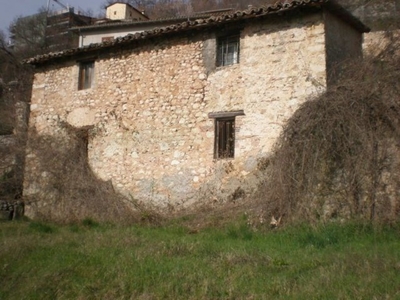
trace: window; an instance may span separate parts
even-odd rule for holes
[[[243,109],[238,111],[226,112],[209,113],[209,118],[215,118],[215,130],[214,153],[214,159],[230,158],[234,158],[235,138],[235,117],[237,116],[244,115]]]
[[[235,118],[221,118],[215,120],[215,140],[214,157],[218,159],[221,158],[233,158],[234,154],[235,134],[234,135],[235,129]]]
[[[217,66],[225,66],[232,65],[238,63],[239,63],[239,49],[240,35],[238,34],[233,34],[235,35],[231,35],[220,37],[218,38],[217,43]]]
[[[94,63],[95,62],[92,61],[88,62],[82,62],[80,63],[79,74],[79,78],[78,89],[80,90],[87,89],[91,88],[93,79],[94,69]]]

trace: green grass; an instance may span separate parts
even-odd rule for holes
[[[35,222],[0,222],[0,299],[250,299],[391,299],[400,298],[400,227],[377,227],[354,223],[342,225],[338,224],[321,225],[315,229],[305,225],[272,231],[266,230],[253,231],[243,221],[220,228],[208,228],[195,234],[177,225],[155,228],[149,227],[108,225],[86,220],[79,224],[65,226]]]

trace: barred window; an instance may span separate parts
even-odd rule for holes
[[[232,65],[238,63],[239,63],[239,55],[240,35],[238,34],[233,34],[235,35],[231,35],[220,37],[218,38],[217,43],[217,66],[225,66]]]
[[[94,72],[94,61],[90,61],[88,62],[81,62],[80,64],[79,73],[78,88],[79,90],[88,89],[92,87],[92,84]]]

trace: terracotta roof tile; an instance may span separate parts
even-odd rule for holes
[[[333,0],[287,0],[270,6],[252,7],[246,10],[214,16],[207,18],[200,18],[196,20],[183,22],[157,29],[127,35],[111,41],[85,46],[81,48],[68,49],[60,52],[50,53],[44,55],[40,55],[23,61],[28,64],[39,65],[60,58],[68,57],[90,52],[101,49],[105,49],[119,45],[124,45],[132,43],[136,41],[159,36],[191,30],[205,28],[225,23],[260,17],[278,13],[283,13],[294,9],[298,9],[302,7],[310,7],[325,8],[334,14],[343,19],[362,32],[368,32],[369,28]]]
[[[96,30],[100,28],[107,28],[126,27],[136,25],[156,24],[160,23],[160,24],[168,22],[169,23],[174,22],[179,23],[188,20],[193,20],[201,18],[208,18],[212,16],[216,16],[221,15],[232,12],[233,11],[232,7],[227,9],[222,9],[210,11],[198,12],[188,16],[167,17],[165,18],[153,19],[136,21],[130,20],[108,20],[101,23],[74,27],[70,28],[71,31],[89,31]]]

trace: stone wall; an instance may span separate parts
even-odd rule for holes
[[[31,85],[32,83],[30,73],[26,70],[21,69],[13,70],[15,66],[6,61],[6,69],[10,72],[6,78],[7,82],[10,78],[17,78],[18,80],[14,80],[6,86],[4,94],[0,94],[0,110],[2,110],[0,114],[0,199],[13,200],[20,197],[22,193],[23,176],[25,151],[25,145],[28,121],[29,113],[29,100],[31,96]]]
[[[395,52],[400,56],[400,49],[398,42],[400,35],[400,0],[371,0],[367,1],[363,0],[341,0],[338,2],[350,11],[364,23],[371,28],[371,32],[364,34],[363,50],[365,55],[379,55],[382,51],[388,47],[391,47],[391,52]]]
[[[335,83],[341,71],[341,68],[346,61],[356,58],[362,57],[362,34],[347,23],[335,17],[327,11],[324,15],[325,21],[326,43],[326,63],[327,73],[329,74],[328,83]]]
[[[15,164],[15,157],[14,150],[16,146],[16,139],[14,135],[0,135],[0,179],[3,179],[4,175],[12,171]],[[0,193],[1,195],[1,191],[0,189]]]
[[[250,193],[261,178],[257,177],[257,171],[261,161],[270,155],[274,144],[287,120],[300,105],[309,98],[325,91],[326,87],[324,26],[321,13],[310,16],[303,15],[289,20],[281,18],[260,21],[256,20],[242,25],[240,32],[240,64],[217,68],[212,65],[213,58],[209,45],[215,45],[216,32],[200,32],[191,36],[181,36],[142,43],[140,47],[118,50],[114,53],[101,55],[96,58],[94,87],[86,90],[77,90],[79,63],[70,61],[57,66],[48,66],[38,70],[35,76],[31,106],[30,131],[24,187],[24,197],[46,201],[55,188],[46,186],[52,168],[40,161],[41,155],[35,144],[38,137],[45,137],[54,141],[52,145],[60,145],[74,142],[68,133],[71,126],[87,133],[88,144],[87,155],[92,171],[103,181],[111,182],[115,190],[131,199],[162,208],[183,208],[196,202],[234,200]],[[214,120],[208,117],[210,112],[243,110],[245,115],[236,117],[235,132],[235,159],[214,160]],[[35,213],[27,206],[27,214],[31,216]]]

